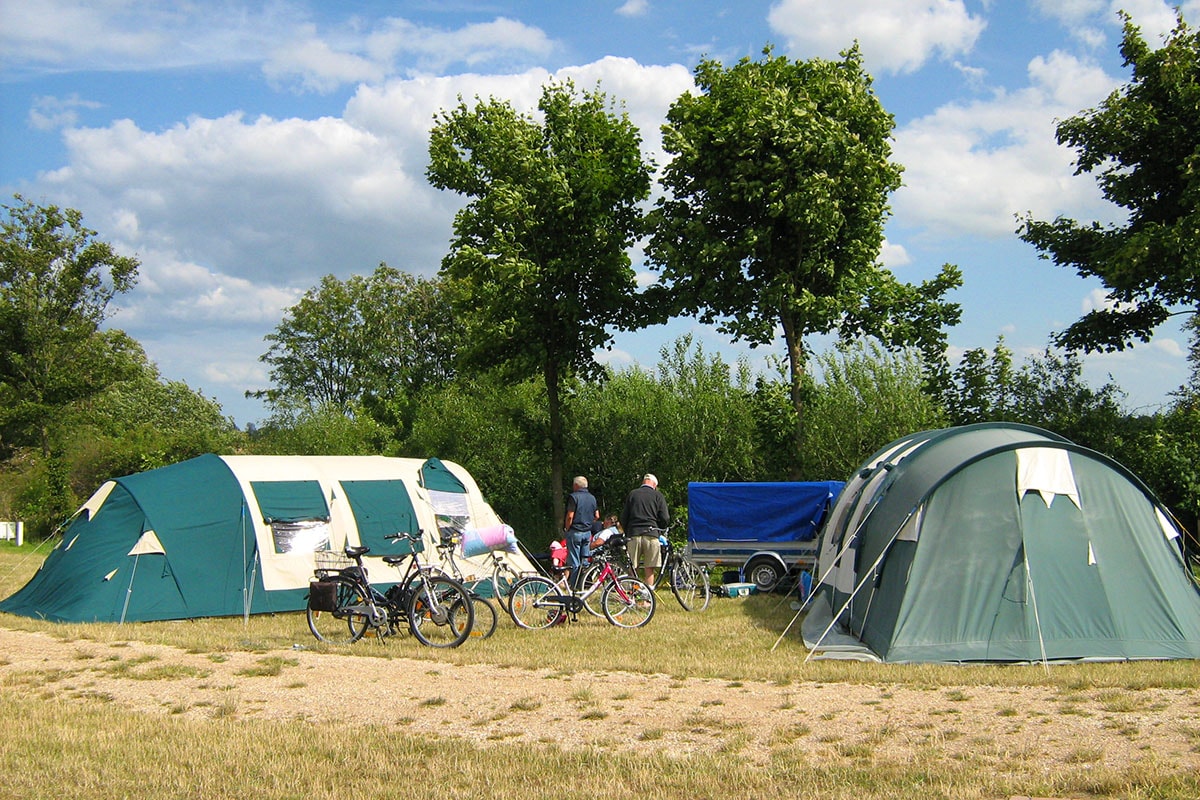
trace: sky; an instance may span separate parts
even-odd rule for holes
[[[0,0],[0,202],[11,204],[15,192],[38,204],[76,208],[101,239],[140,261],[138,285],[117,299],[109,324],[138,339],[165,379],[180,380],[214,400],[241,426],[266,419],[270,410],[244,393],[270,386],[265,340],[289,307],[326,275],[369,274],[382,262],[417,275],[434,275],[446,253],[460,196],[431,188],[426,179],[428,132],[437,113],[476,98],[499,98],[532,112],[544,83],[567,79],[619,101],[642,133],[644,154],[663,166],[659,129],[673,100],[693,88],[692,71],[700,59],[758,58],[766,45],[794,59],[833,58],[857,41],[883,106],[895,117],[894,159],[904,166],[904,184],[892,197],[882,261],[901,281],[920,283],[951,262],[963,270],[964,286],[949,297],[963,306],[962,323],[948,331],[951,360],[970,348],[992,348],[1001,337],[1019,361],[1044,351],[1053,334],[1106,301],[1101,284],[1054,265],[1016,237],[1018,216],[1121,222],[1118,210],[1103,201],[1092,177],[1074,175],[1073,152],[1055,144],[1055,122],[1095,107],[1130,76],[1118,53],[1123,9],[1155,44],[1174,24],[1172,5],[1156,0],[718,0],[665,1],[355,0],[87,0]],[[1144,346],[1085,358],[1084,378],[1095,387],[1111,379],[1125,391],[1128,410],[1153,413],[1187,380],[1186,335],[1172,322]],[[783,343],[752,349],[687,318],[615,339],[597,358],[616,368],[657,365],[660,349],[687,333],[708,352],[768,372]],[[1189,24],[1200,24],[1200,0],[1180,3]],[[634,249],[634,266],[643,285],[656,277]]]

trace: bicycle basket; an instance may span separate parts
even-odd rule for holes
[[[308,602],[308,606],[311,610],[329,612],[335,611],[337,607],[336,603],[337,583],[332,581],[311,581]]]
[[[353,560],[347,557],[342,551],[322,550],[318,550],[314,552],[314,564],[316,569],[327,572],[335,572],[351,566],[355,564]]]

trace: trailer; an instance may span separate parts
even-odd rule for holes
[[[817,535],[827,512],[844,484],[840,481],[790,482],[688,483],[688,539],[685,552],[692,560],[713,568],[737,569],[739,580],[755,584],[758,591],[770,591],[792,585],[802,570],[811,573],[816,561],[819,542]]]

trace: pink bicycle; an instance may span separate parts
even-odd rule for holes
[[[564,571],[554,580],[540,575],[523,578],[514,585],[509,594],[509,612],[515,624],[525,629],[540,629],[549,627],[568,618],[577,619],[578,613],[586,608],[586,601],[599,593],[601,610],[608,622],[618,627],[635,628],[646,625],[655,613],[657,601],[654,592],[642,581],[632,576],[619,574],[610,562],[605,562],[599,574],[583,591],[572,591],[569,585],[569,573]]]

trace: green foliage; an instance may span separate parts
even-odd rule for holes
[[[800,463],[801,450],[795,446],[797,426],[797,419],[785,368],[780,366],[778,379],[773,379],[762,375],[756,376],[750,404],[755,421],[755,441],[761,464],[761,480],[786,480],[802,475]],[[811,376],[806,373],[802,389],[803,403],[808,407],[813,390]]]
[[[53,447],[52,428],[61,410],[76,402],[96,395],[122,376],[129,363],[119,350],[126,340],[101,333],[99,327],[108,314],[109,303],[117,294],[127,291],[136,283],[138,261],[118,254],[108,244],[95,239],[96,232],[84,227],[80,212],[53,206],[39,207],[16,194],[16,204],[6,207],[0,235],[0,448],[33,443],[49,458]]]
[[[1091,387],[1082,377],[1082,360],[1077,353],[1057,351],[1048,347],[1040,356],[1031,356],[1017,369],[1013,368],[1012,353],[1000,338],[991,353],[979,347],[966,352],[952,373],[949,387],[941,396],[953,425],[993,421],[1012,421],[1038,426],[1062,435],[1074,442],[1111,455],[1125,416],[1122,406],[1124,395],[1118,386],[1110,382],[1098,388]]]
[[[755,421],[750,402],[750,374],[745,362],[730,366],[718,355],[708,355],[686,335],[660,351],[661,358],[655,374],[639,368],[617,371],[605,380],[581,386],[573,398],[567,462],[572,474],[586,475],[604,510],[618,513],[627,492],[639,485],[644,472],[655,473],[676,517],[685,504],[688,481],[740,481],[757,479],[761,471],[755,444]]]
[[[163,381],[156,366],[147,360],[140,346],[120,331],[102,332],[122,359],[125,377],[95,395],[59,409],[53,424],[54,453],[47,458],[38,447],[21,449],[7,462],[7,470],[0,474],[0,517],[9,512],[26,521],[34,538],[48,534],[105,480],[167,465],[208,452],[231,452],[242,438],[229,418],[223,416],[220,405],[178,381]]]
[[[962,425],[985,421],[1011,420],[1013,399],[1013,355],[1001,336],[990,353],[984,347],[965,351],[940,395],[954,425]]]
[[[545,85],[538,107],[542,120],[517,111],[507,101],[479,100],[440,114],[430,136],[428,178],[435,187],[454,191],[470,199],[455,217],[452,248],[441,268],[453,290],[457,312],[466,329],[462,357],[475,368],[502,369],[514,382],[538,375],[544,383],[549,421],[550,486],[562,484],[563,432],[562,389],[576,376],[587,378],[599,373],[593,354],[611,341],[610,329],[628,323],[636,284],[627,251],[643,228],[639,204],[649,196],[650,172],[640,153],[640,134],[624,113],[617,114],[599,90],[577,94],[572,84]],[[556,517],[563,505],[554,487]]]
[[[913,432],[945,427],[946,419],[939,405],[923,391],[924,378],[921,359],[915,351],[889,352],[875,342],[859,342],[819,355],[816,360],[820,375],[812,394],[800,457],[801,477],[808,480],[845,480],[873,453],[888,443]]]
[[[1077,150],[1076,173],[1094,174],[1105,198],[1125,211],[1123,225],[1084,223],[1061,217],[1049,223],[1024,216],[1018,229],[1021,237],[1058,265],[1100,280],[1108,291],[1112,307],[1091,311],[1054,338],[1057,345],[1071,349],[1121,351],[1135,340],[1148,341],[1154,330],[1173,313],[1194,314],[1200,303],[1200,287],[1194,278],[1200,271],[1200,32],[1188,26],[1177,10],[1177,24],[1161,48],[1152,49],[1126,14],[1121,52],[1132,73],[1130,82],[1113,92],[1097,109],[1091,109],[1058,124],[1057,141]]]
[[[900,186],[901,168],[890,161],[893,120],[874,94],[856,47],[844,53],[840,62],[817,59],[793,62],[766,49],[762,62],[744,58],[729,69],[713,59],[701,61],[694,72],[698,92],[682,95],[671,107],[663,132],[665,149],[674,156],[661,181],[670,194],[658,203],[648,255],[662,270],[665,289],[679,311],[694,312],[736,338],[756,344],[771,344],[782,326],[791,378],[790,392],[797,425],[803,424],[805,337],[814,333],[875,334],[892,346],[916,344],[932,355],[944,349],[943,325],[956,324],[960,309],[940,298],[962,282],[957,269],[947,265],[936,279],[918,287],[901,284],[878,263],[889,194]]]
[[[441,280],[415,277],[382,264],[369,276],[354,275],[344,282],[329,274],[288,311],[274,332],[265,337],[271,346],[260,359],[271,366],[272,389],[249,394],[265,398],[281,409],[304,407],[313,410],[328,407],[368,409],[378,418],[401,428],[408,424],[408,399],[424,386],[446,381],[453,376],[454,353],[459,344],[459,331]]]
[[[348,409],[333,403],[315,407],[299,406],[277,406],[273,414],[255,433],[249,444],[249,448],[254,454],[273,455],[377,455],[387,451],[393,441],[391,431],[354,405]]]
[[[220,404],[178,381],[164,381],[155,365],[146,359],[139,346],[131,342],[130,349],[139,363],[133,376],[112,385],[102,393],[65,411],[62,418],[71,435],[64,440],[63,449],[71,463],[71,485],[77,496],[86,496],[105,480],[171,464],[206,453],[229,453],[236,447],[241,438],[231,419],[223,415]]]
[[[523,542],[537,548],[549,541],[549,533],[556,528],[552,514],[552,501],[545,478],[549,461],[544,388],[529,380],[513,384],[491,373],[425,390],[416,400],[413,429],[396,454],[422,458],[434,456],[461,464],[472,474],[486,499],[506,522],[512,525]]]

